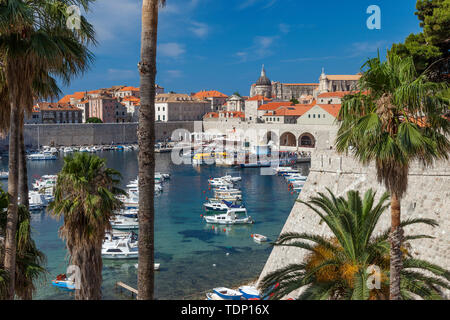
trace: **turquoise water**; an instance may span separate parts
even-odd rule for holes
[[[276,240],[288,216],[298,194],[291,195],[283,178],[278,176],[261,176],[258,169],[239,169],[211,166],[194,167],[189,165],[174,165],[170,160],[170,154],[157,154],[156,159],[156,167],[157,171],[171,174],[171,179],[162,186],[164,190],[155,200],[155,261],[161,264],[161,269],[155,275],[156,298],[161,299],[181,299],[202,297],[202,292],[218,286],[235,286],[258,277],[271,251],[269,244],[257,244],[249,236],[253,233],[259,233],[268,236],[270,240]],[[252,225],[220,227],[214,229],[205,223],[200,216],[204,211],[202,205],[211,193],[208,189],[208,178],[222,176],[227,173],[240,174],[242,178],[241,186],[245,207],[256,222]],[[67,266],[67,260],[64,242],[57,236],[61,222],[45,214],[33,214],[33,236],[38,246],[47,256],[47,268],[49,273],[46,280],[39,284],[35,299],[72,299],[69,293],[51,287],[49,283],[57,274],[64,273]],[[130,299],[129,295],[115,291],[114,285],[118,280],[137,288],[136,260],[120,260],[118,261],[104,261],[102,290],[104,299]],[[137,152],[133,151],[123,152],[105,151],[96,154],[107,159],[107,165],[120,171],[123,177],[122,187],[137,176]],[[61,157],[56,161],[28,161],[28,168],[30,183],[37,175],[56,174],[61,169],[63,162]],[[308,175],[309,165],[302,165],[300,169],[304,175]],[[1,159],[0,169],[7,169],[7,159]]]

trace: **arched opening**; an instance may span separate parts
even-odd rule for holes
[[[299,147],[308,148],[315,148],[315,143],[316,143],[315,139],[313,135],[309,133],[303,133],[299,138]]]
[[[295,135],[290,132],[286,132],[282,134],[280,140],[280,145],[283,146],[292,147],[296,147],[296,139]]]
[[[275,145],[279,145],[279,139],[278,135],[274,132],[272,131],[268,131],[265,135],[265,137],[264,141],[267,145],[272,140]]]

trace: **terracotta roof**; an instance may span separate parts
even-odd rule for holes
[[[155,102],[158,103],[170,102],[173,103],[209,103],[209,102],[192,97],[186,94],[172,94],[168,93],[170,94],[160,94],[155,97]]]
[[[318,106],[319,106],[326,111],[332,115],[336,118],[338,117],[339,112],[341,108],[341,104],[318,104]]]
[[[254,96],[250,98],[247,99],[247,101],[257,101],[261,100],[266,101],[272,101],[272,99],[267,98],[261,95],[258,95]]]
[[[323,93],[318,96],[318,98],[326,98],[337,97],[341,98],[347,95],[352,93],[349,91],[337,91],[335,92],[329,92]]]
[[[244,112],[236,111],[221,111],[220,114],[229,115],[226,117],[232,116],[230,117],[237,118],[245,118],[245,114]]]
[[[219,116],[220,115],[216,112],[210,112],[206,114],[205,114],[203,118],[218,118]]]
[[[326,78],[329,80],[359,80],[361,78],[361,74],[357,74],[355,75],[326,75]]]
[[[301,116],[311,109],[314,105],[310,104],[306,105],[298,104],[299,105],[286,106],[280,107],[280,108],[267,113],[263,116]]]
[[[261,105],[258,109],[259,110],[275,110],[281,107],[286,106],[293,106],[293,103],[289,101],[285,102],[272,102],[265,104]]]
[[[42,103],[38,103],[37,108],[41,111],[79,111],[81,112],[82,111],[78,108],[69,104],[68,104],[41,102]]]
[[[209,90],[211,91],[202,91],[198,92],[194,95],[193,96],[199,99],[211,98],[211,97],[215,98],[219,97],[220,98],[227,98],[228,96],[218,91],[214,90]]]
[[[130,86],[125,86],[127,87],[124,87],[118,91],[140,91],[140,88],[138,88]]]
[[[129,97],[125,97],[124,96],[123,101],[140,101],[140,99],[136,97],[132,96],[127,96]]]

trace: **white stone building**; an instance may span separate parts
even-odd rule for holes
[[[191,121],[202,120],[203,116],[209,111],[210,105],[210,101],[200,100],[186,94],[159,94],[155,100],[155,121],[163,122],[172,121]]]

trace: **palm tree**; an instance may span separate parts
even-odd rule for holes
[[[343,100],[339,116],[339,129],[336,141],[337,152],[350,152],[364,165],[375,162],[378,181],[383,183],[391,195],[391,226],[390,243],[391,247],[390,276],[390,299],[395,300],[400,299],[402,259],[401,248],[403,237],[401,225],[401,200],[407,189],[409,166],[417,160],[427,166],[439,159],[448,159],[450,143],[447,137],[450,132],[449,122],[444,116],[450,101],[441,95],[448,87],[443,83],[433,83],[428,81],[426,75],[417,75],[412,57],[402,58],[390,53],[386,61],[381,62],[379,57],[367,61],[363,68],[364,72],[360,80],[360,92],[347,96]]]
[[[279,299],[299,289],[305,288],[298,298],[315,300],[334,299],[372,300],[387,299],[389,295],[389,229],[375,236],[374,231],[380,217],[389,206],[387,193],[383,194],[376,204],[375,199],[376,193],[370,189],[361,197],[358,191],[349,191],[346,199],[342,197],[336,198],[328,188],[329,196],[320,193],[308,202],[299,201],[312,209],[331,230],[332,235],[327,237],[309,233],[283,233],[274,244],[278,246],[286,246],[309,250],[304,262],[290,265],[270,273],[263,278],[260,284],[262,292],[271,292],[271,299]],[[402,273],[400,294],[403,299],[411,299],[416,296],[426,299],[441,299],[445,297],[440,288],[450,289],[450,273],[439,266],[411,257],[409,243],[404,243],[401,249],[404,261]],[[419,223],[436,226],[436,221],[429,219],[411,219],[400,223],[402,227]],[[424,235],[409,235],[404,240],[411,240],[431,237]],[[368,287],[368,283],[375,285],[372,278],[379,279],[379,286]]]
[[[83,153],[77,153],[73,156],[64,157],[64,165],[58,176],[55,191],[55,200],[49,206],[50,213],[58,217],[63,216],[64,222],[59,232],[61,237],[65,239],[70,258],[70,264],[80,268],[80,289],[75,291],[75,299],[80,300],[94,300],[101,299],[102,269],[102,263],[101,250],[106,231],[111,230],[110,219],[114,216],[114,211],[121,208],[122,204],[116,196],[125,192],[118,188],[120,172],[106,167],[106,160],[94,155]]]
[[[72,76],[84,71],[92,59],[92,55],[86,46],[93,41],[93,28],[82,16],[79,30],[70,30],[65,26],[69,16],[66,10],[69,5],[79,5],[88,11],[89,4],[94,0],[63,0],[59,1],[41,0],[2,0],[0,4],[0,58],[8,91],[10,114],[10,125],[9,170],[11,175],[8,181],[8,192],[10,196],[5,241],[6,253],[4,262],[6,271],[10,273],[9,298],[14,298],[14,281],[16,249],[15,237],[18,215],[19,169],[20,132],[23,114],[23,110],[31,111],[32,103],[34,97],[32,87],[38,71],[45,70],[45,73],[54,74],[60,77],[66,84]],[[26,164],[22,160],[22,167]],[[22,186],[27,185],[22,182]]]
[[[139,201],[139,251],[138,274],[138,299],[145,300],[151,300],[154,296],[154,182],[155,160],[154,152],[155,138],[154,126],[155,118],[155,90],[158,13],[159,6],[165,5],[166,0],[143,0],[142,13],[141,58],[138,67],[140,74],[140,91],[141,105],[139,115],[139,127],[138,131],[139,153],[138,159],[139,163],[139,188],[140,192]]]
[[[24,300],[31,300],[35,289],[35,282],[42,277],[46,272],[44,265],[46,259],[44,253],[38,250],[31,236],[31,217],[30,213],[26,207],[21,204],[18,211],[19,215],[16,236],[17,247],[16,256],[15,291],[16,296]],[[4,229],[6,225],[6,211],[8,204],[8,195],[0,189],[0,230]],[[8,283],[7,278],[1,275],[5,273],[2,267],[2,260],[0,260],[0,300],[8,297],[7,291]],[[0,258],[4,255],[3,246],[0,241]]]

